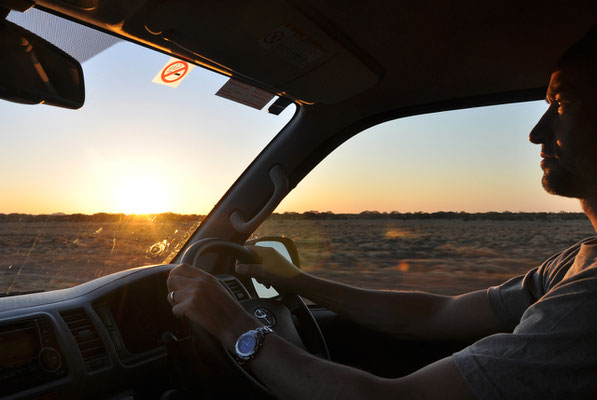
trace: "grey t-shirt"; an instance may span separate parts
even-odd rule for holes
[[[597,399],[597,238],[589,238],[550,258],[539,267],[529,271],[526,275],[514,278],[501,285],[488,289],[489,300],[497,316],[511,329],[511,333],[500,333],[486,337],[457,353],[453,356],[459,370],[475,394],[480,399]]]

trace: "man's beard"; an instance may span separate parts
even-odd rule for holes
[[[579,175],[570,170],[564,169],[558,165],[554,168],[545,168],[542,180],[542,184],[544,188],[548,193],[561,196],[573,198],[583,198],[584,191],[583,186],[579,181]]]

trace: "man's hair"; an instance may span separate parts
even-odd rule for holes
[[[558,66],[564,63],[580,61],[582,64],[589,65],[597,62],[597,25],[595,25],[589,29],[582,38],[581,38],[565,51],[558,62]]]

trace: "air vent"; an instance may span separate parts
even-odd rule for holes
[[[238,300],[244,300],[250,298],[248,293],[236,278],[226,279],[226,280],[222,281],[234,297]]]
[[[67,311],[60,313],[70,330],[77,344],[82,357],[88,371],[94,371],[99,369],[107,364],[107,359],[106,350],[95,326],[94,326],[86,312],[82,308],[77,310]]]

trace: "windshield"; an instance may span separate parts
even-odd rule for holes
[[[75,111],[41,105],[32,106],[0,101],[0,115],[3,126],[0,182],[4,192],[0,203],[0,293],[48,290],[69,287],[108,274],[133,267],[169,262],[228,188],[260,151],[291,118],[295,107],[291,106],[278,116],[267,113],[268,104],[260,110],[214,95],[229,79],[201,68],[191,69],[176,88],[151,82],[170,60],[170,56],[124,41],[109,40],[107,44],[94,46],[96,55],[83,52],[75,45],[69,51],[82,62],[85,79],[86,102],[82,109]],[[47,39],[59,45],[69,41],[60,36],[61,29],[54,27]],[[22,15],[44,12],[31,10],[24,14],[12,12],[9,18],[18,24]]]

